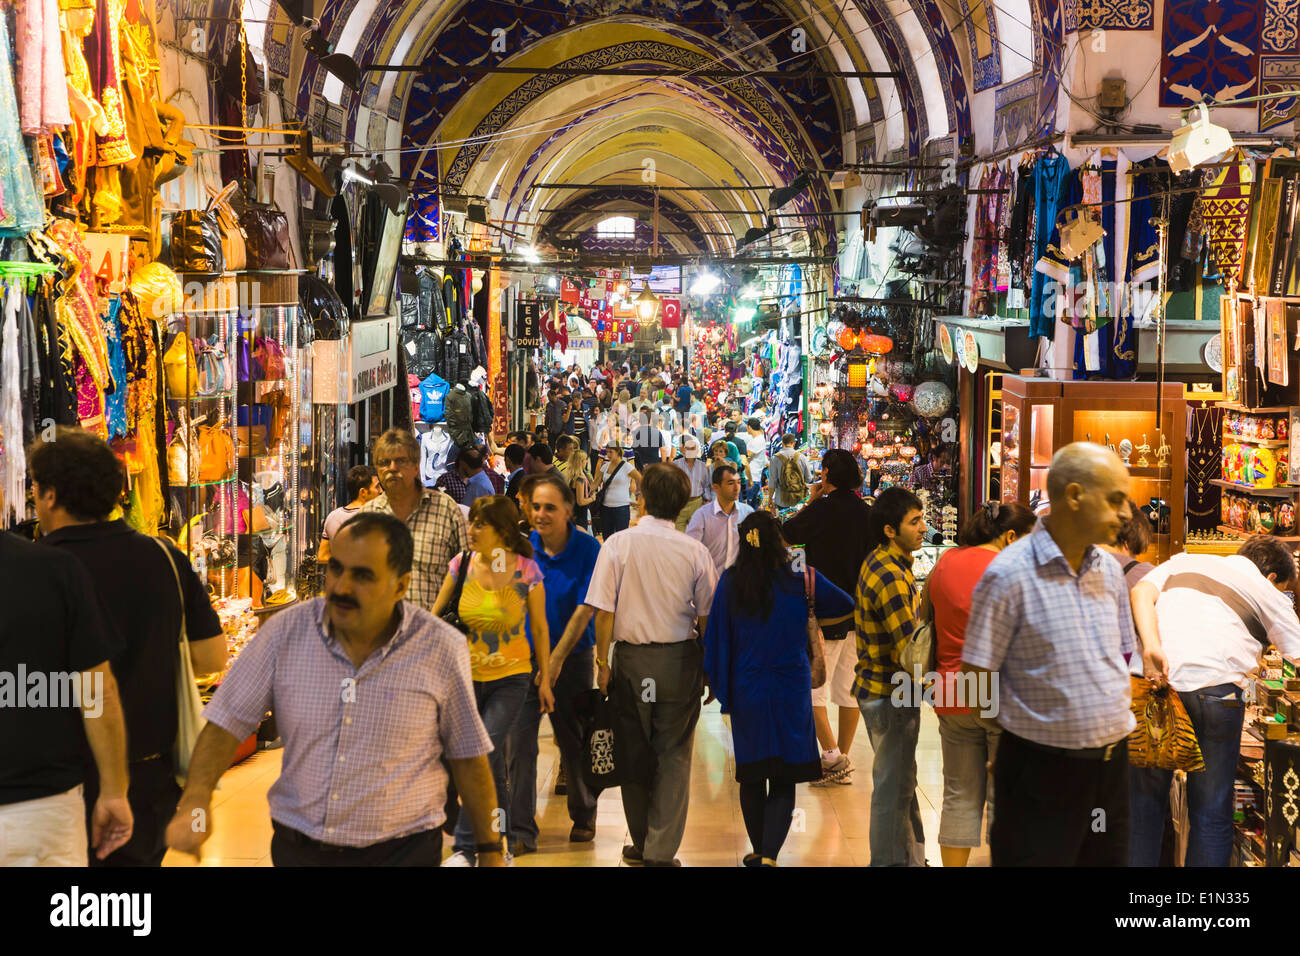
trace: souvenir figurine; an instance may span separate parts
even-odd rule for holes
[[[1288,535],[1294,533],[1296,526],[1296,516],[1294,503],[1288,500],[1284,500],[1279,505],[1276,512],[1275,533],[1279,535]]]
[[[1265,440],[1274,440],[1274,428],[1272,420],[1267,418],[1260,421],[1258,438]]]
[[[1150,445],[1147,442],[1147,438],[1145,433],[1143,433],[1142,440],[1142,444],[1138,445],[1135,449],[1139,454],[1139,458],[1137,462],[1137,467],[1147,467],[1149,463],[1145,455],[1152,450]]]
[[[1231,496],[1225,492],[1221,497],[1220,518],[1222,524],[1226,525],[1230,524],[1230,506]]]
[[[1162,432],[1158,432],[1158,440],[1160,444],[1156,451],[1157,457],[1157,467],[1162,468],[1166,466],[1168,457],[1171,453],[1171,448],[1165,439]]]
[[[1277,419],[1274,431],[1276,440],[1287,440],[1289,425],[1287,417],[1281,417]]]
[[[1127,439],[1122,439],[1118,446],[1118,453],[1121,457],[1124,465],[1127,466],[1130,464],[1130,458],[1133,448],[1131,441]]]
[[[1275,530],[1276,520],[1273,507],[1266,501],[1260,501],[1256,507],[1257,517],[1256,521],[1259,531],[1266,534],[1273,534]]]

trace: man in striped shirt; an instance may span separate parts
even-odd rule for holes
[[[282,773],[268,794],[273,827],[272,860],[277,866],[439,866],[448,778],[441,759],[445,755],[465,810],[473,822],[479,865],[504,865],[502,834],[492,830],[497,797],[487,757],[493,746],[478,715],[465,636],[422,608],[403,600],[411,580],[413,541],[405,524],[391,515],[362,512],[350,519],[335,536],[323,596],[288,609],[268,620],[236,661],[203,715],[207,720],[192,757],[187,785],[166,836],[173,849],[195,853],[211,833],[211,793],[243,740],[256,729],[269,710],[274,712],[285,741]]]
[[[917,587],[912,572],[912,554],[922,546],[925,526],[920,499],[897,485],[882,492],[868,513],[868,529],[875,546],[863,563],[857,587],[855,619],[858,655],[854,689],[874,753],[869,835],[871,866],[924,866],[924,839],[917,796],[915,755],[921,716],[907,675],[900,670],[899,656],[916,626]]]

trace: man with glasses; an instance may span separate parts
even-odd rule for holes
[[[414,540],[414,556],[411,580],[406,600],[431,610],[447,572],[451,556],[468,549],[468,530],[463,511],[450,496],[439,490],[423,488],[419,481],[420,445],[410,432],[396,427],[383,433],[376,442],[373,457],[384,493],[362,506],[362,512],[375,511],[393,515],[407,524]]]

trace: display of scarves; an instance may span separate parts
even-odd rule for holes
[[[34,167],[19,128],[19,117],[10,58],[0,55],[0,199],[3,203],[3,209],[0,213],[0,234],[11,235],[27,234],[41,227],[45,217],[45,207],[34,178]],[[0,50],[5,51],[9,49],[7,18],[0,16]]]
[[[157,333],[155,322],[143,316],[133,296],[129,292],[122,295],[117,316],[120,325],[126,401],[127,432],[134,447],[126,456],[132,476],[131,493],[125,518],[130,525],[143,533],[156,534],[165,515],[165,502],[162,492],[164,478],[161,472],[158,435],[162,425],[157,410],[164,406],[159,391]]]
[[[55,220],[46,234],[57,243],[75,270],[64,284],[65,293],[57,302],[58,319],[68,330],[78,354],[84,362],[94,384],[101,392],[110,386],[107,346],[104,338],[98,301],[92,290],[96,281],[91,264],[90,253],[78,228],[68,220]]]
[[[3,322],[0,326],[0,494],[3,498],[0,524],[7,526],[12,524],[11,514],[21,516],[25,509],[24,481],[26,472],[26,462],[23,441],[23,429],[19,367],[18,322],[18,300],[20,292],[5,285],[3,289]]]
[[[1211,264],[1225,275],[1236,275],[1242,262],[1247,237],[1251,189],[1251,175],[1240,148],[1235,148],[1223,158],[1228,165],[1204,170],[1204,184],[1207,188],[1201,196],[1201,214],[1203,230],[1209,250]]]
[[[1058,154],[1051,154],[1041,158],[1034,168],[1034,197],[1033,262],[1037,265],[1047,251],[1048,245],[1056,240],[1058,233],[1057,218],[1067,199],[1070,182],[1070,166],[1065,157]],[[1047,274],[1035,267],[1033,272],[1029,303],[1030,338],[1043,337],[1050,340],[1054,337],[1056,313],[1052,284]]]
[[[1003,170],[1003,188],[1007,191],[1000,195],[1000,203],[997,230],[995,289],[1000,293],[1006,293],[1011,287],[1012,273],[1009,238],[1018,186],[1016,175],[1009,170]]]
[[[16,6],[16,41],[18,56],[19,113],[22,132],[29,135],[40,135],[50,132],[52,128],[70,125],[72,121],[60,41],[59,8],[57,0],[25,0]]]

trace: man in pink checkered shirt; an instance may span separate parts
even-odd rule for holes
[[[447,785],[444,757],[474,829],[480,865],[503,865],[502,834],[492,832],[493,810],[499,806],[486,755],[493,749],[476,709],[465,636],[418,605],[403,600],[411,579],[413,540],[404,522],[391,515],[362,511],[345,523],[333,540],[323,596],[288,609],[269,619],[237,659],[204,713],[206,721],[190,765],[188,783],[166,836],[169,847],[195,854],[211,832],[211,793],[241,743],[272,710],[285,742],[281,775],[267,795],[273,824],[272,859],[277,866],[439,865]]]

